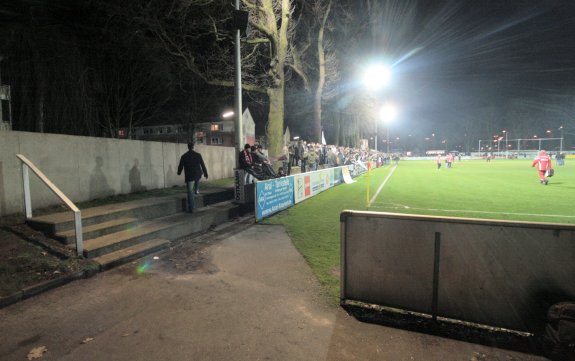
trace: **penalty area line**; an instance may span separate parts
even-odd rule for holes
[[[469,213],[488,214],[516,215],[521,216],[551,217],[564,218],[575,218],[575,215],[566,215],[544,214],[518,213],[512,212],[499,212],[489,211],[467,210],[456,210],[438,209],[422,208],[412,207],[400,205],[394,205],[392,206],[382,206],[382,208],[403,209],[409,209],[422,211],[445,212]],[[382,205],[382,203],[375,203],[374,206]]]
[[[397,165],[394,165],[390,172],[381,184],[375,194],[371,199],[368,205],[368,209],[372,205],[379,194],[397,167]]]

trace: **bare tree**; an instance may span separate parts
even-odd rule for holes
[[[338,62],[332,40],[328,36],[334,25],[330,18],[332,14],[332,0],[314,0],[310,1],[302,1],[303,9],[300,22],[302,26],[298,26],[299,35],[297,43],[294,47],[292,68],[304,79],[304,88],[306,92],[313,93],[313,117],[311,133],[311,140],[320,142],[322,131],[322,107],[323,103],[335,97],[339,79]]]
[[[143,35],[151,32],[178,66],[182,66],[211,85],[224,86],[233,86],[233,47],[229,25],[233,15],[233,7],[214,0],[174,0],[170,1],[150,0],[146,2],[134,1],[126,17],[134,19],[144,29]],[[242,7],[249,11],[249,23],[251,27],[248,38],[242,42],[242,85],[244,90],[265,94],[269,98],[268,127],[269,152],[272,157],[282,153],[283,143],[285,83],[291,75],[290,65],[293,65],[293,44],[294,24],[291,20],[293,12],[293,0],[242,0]]]

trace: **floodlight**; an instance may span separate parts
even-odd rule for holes
[[[371,90],[377,90],[382,88],[388,85],[391,79],[391,70],[388,66],[381,64],[377,64],[369,67],[366,71],[364,75],[364,84]]]

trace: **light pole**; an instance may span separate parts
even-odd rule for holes
[[[505,143],[506,155],[506,159],[508,159],[508,132],[505,130],[501,131],[505,134]]]
[[[389,156],[389,132],[390,124],[395,118],[397,114],[397,108],[392,104],[389,103],[385,105],[384,106],[381,111],[381,116],[383,120],[386,125],[387,130],[386,135],[386,145],[387,149],[386,152]]]
[[[378,124],[379,120],[377,118],[375,121],[375,135],[374,139],[375,143],[374,144],[374,148],[377,153],[378,149]]]
[[[234,25],[234,102],[235,124],[236,167],[239,167],[239,154],[243,148],[243,137],[242,100],[242,85],[241,64],[242,66],[241,57],[241,30],[239,26],[240,8],[240,0],[235,0]]]
[[[561,131],[560,146],[560,153],[563,153],[563,126],[560,126],[559,129]]]
[[[369,66],[365,72],[363,80],[364,84],[368,90],[373,92],[377,92],[381,89],[389,84],[391,79],[391,69],[387,66],[383,64],[374,64]],[[378,149],[378,122],[379,120],[376,116],[375,123],[375,135],[374,139],[375,141],[374,148],[376,152]]]

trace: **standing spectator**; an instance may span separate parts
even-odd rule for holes
[[[437,170],[440,170],[442,161],[441,156],[441,154],[437,154],[436,161],[437,166]]]
[[[307,165],[309,165],[310,170],[314,171],[317,170],[318,163],[319,159],[319,155],[318,155],[316,150],[312,147],[310,147],[307,154],[308,154],[306,161]]]
[[[557,165],[562,166],[564,165],[565,154],[563,153],[557,153],[556,159],[557,163]]]
[[[192,213],[194,208],[194,194],[199,194],[199,181],[203,174],[206,179],[208,178],[208,173],[201,154],[194,151],[194,142],[189,142],[188,147],[189,151],[181,156],[177,172],[179,176],[184,169],[185,175],[185,180],[187,188],[188,213]]]
[[[290,175],[291,173],[291,168],[293,164],[294,160],[295,147],[293,143],[294,142],[289,142],[288,149],[288,160],[287,171],[287,175]]]
[[[320,166],[324,166],[327,162],[327,149],[326,145],[321,145],[320,148],[320,153],[319,164]]]
[[[296,162],[298,162],[297,165],[300,165],[302,174],[304,171],[305,173],[305,160],[304,158],[306,151],[304,142],[300,139],[299,139],[297,144],[296,151],[296,155],[297,159]]]
[[[548,185],[548,180],[546,177],[546,172],[551,170],[552,166],[550,156],[543,149],[539,154],[534,160],[531,167],[535,167],[537,165],[538,174],[539,176],[540,184]]]
[[[292,146],[293,152],[293,166],[299,166],[299,161],[300,159],[299,154],[300,156],[300,151],[301,139],[300,139]]]

